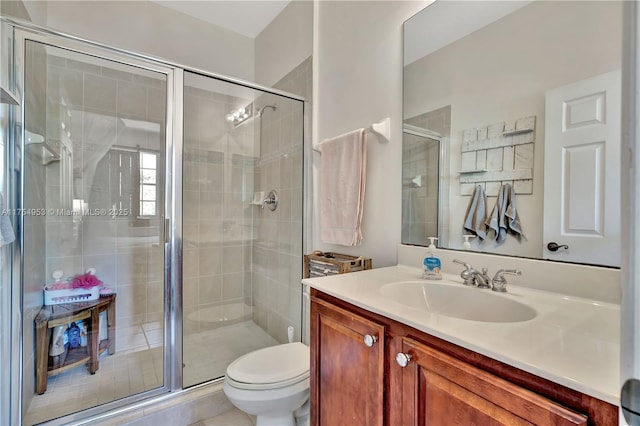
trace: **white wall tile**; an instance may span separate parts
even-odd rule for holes
[[[536,117],[534,116],[529,116],[527,117],[521,118],[516,120],[515,126],[516,130],[527,129],[534,129],[535,127],[535,123]]]
[[[479,169],[485,169],[487,164],[487,151],[485,150],[479,150],[481,151],[477,151],[476,162],[476,168]]]
[[[486,185],[486,191],[485,191],[487,196],[497,196],[499,193],[501,186],[501,182],[487,182]]]
[[[503,149],[503,158],[502,169],[506,171],[507,170],[513,170],[514,168],[514,147],[506,147],[504,148]]]
[[[523,145],[515,146],[515,165],[514,163],[516,169],[527,168],[533,168],[534,162],[534,144],[527,144]]]
[[[486,168],[489,170],[502,170],[503,152],[503,148],[495,148],[487,150],[486,163]]]
[[[516,180],[518,181],[514,181],[514,190],[516,194],[524,194],[528,195],[533,193],[533,180]]]
[[[505,125],[506,124],[504,122],[493,124],[487,127],[487,138],[494,138],[501,137],[504,130]]]
[[[469,151],[471,152],[466,152],[462,153],[461,160],[461,170],[474,170],[476,167],[476,152],[474,151]]]
[[[467,184],[464,183],[460,185],[460,195],[464,196],[467,195],[473,195],[474,190],[476,186],[476,184],[475,183]]]

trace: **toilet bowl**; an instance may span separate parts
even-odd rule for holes
[[[294,412],[302,407],[308,399],[310,383],[309,374],[310,357],[309,348],[300,342],[294,342],[261,349],[242,356],[231,363],[227,368],[223,388],[226,395],[234,406],[245,412],[257,416],[256,422],[257,426],[296,426]]]

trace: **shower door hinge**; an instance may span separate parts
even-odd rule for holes
[[[164,237],[165,243],[169,243],[170,242],[171,226],[171,219],[167,218],[165,218],[164,223]]]

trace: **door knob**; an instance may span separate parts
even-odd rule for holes
[[[378,340],[376,336],[370,335],[368,334],[364,336],[364,344],[368,347],[372,347],[377,341]]]
[[[560,249],[569,249],[569,246],[567,245],[559,245],[558,243],[554,242],[549,242],[547,245],[547,249],[552,252],[555,252],[559,250]]]
[[[396,356],[396,362],[403,368],[407,366],[411,359],[411,354],[399,353]]]
[[[622,411],[625,419],[629,424],[637,424],[640,419],[639,408],[640,410],[640,381],[636,379],[629,379],[624,384],[621,391],[621,397],[620,399]]]

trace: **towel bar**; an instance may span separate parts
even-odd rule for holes
[[[383,138],[378,138],[379,142],[383,142],[388,143],[390,140],[390,117],[387,117],[379,122],[374,123],[370,126],[364,129],[366,133],[373,133],[382,137]],[[320,150],[316,144],[312,149],[317,152],[320,152]]]

